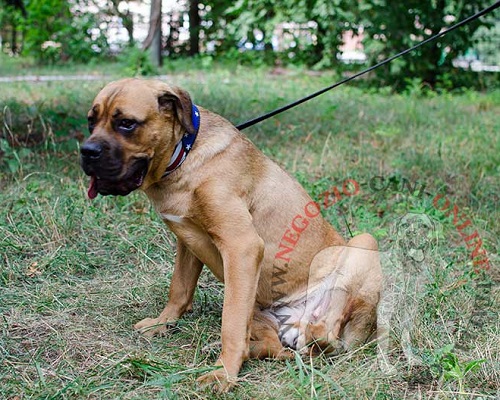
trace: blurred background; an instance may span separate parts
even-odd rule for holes
[[[138,74],[155,74],[159,66],[178,58],[195,57],[206,64],[216,60],[228,60],[255,66],[269,65],[279,68],[289,65],[302,66],[316,70],[333,69],[344,71],[353,71],[412,46],[492,4],[489,0],[432,0],[393,2],[382,0],[305,0],[301,1],[221,0],[153,0],[147,1],[117,0],[0,0],[0,45],[3,63],[7,64],[6,57],[22,58],[40,65],[51,65],[63,63],[79,63],[126,60]],[[497,10],[373,73],[372,85],[390,85],[399,91],[419,80],[432,88],[439,87],[447,89],[464,86],[480,88],[486,84],[476,76],[481,72],[496,84],[500,67],[500,18]],[[457,69],[467,70],[473,74],[458,73]]]

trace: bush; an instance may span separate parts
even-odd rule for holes
[[[128,47],[120,53],[118,58],[125,66],[124,73],[129,76],[149,76],[158,74],[157,68],[153,66],[149,53],[140,49],[136,47]]]
[[[106,39],[100,30],[94,31],[92,28],[99,25],[98,17],[94,14],[87,12],[76,11],[72,13],[69,8],[69,3],[63,0],[33,0],[27,5],[28,17],[25,23],[25,46],[24,53],[31,55],[41,64],[52,64],[63,61],[88,62],[91,58],[108,52],[108,45]]]

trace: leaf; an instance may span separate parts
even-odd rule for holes
[[[11,173],[14,173],[18,171],[20,166],[19,162],[15,159],[7,159],[6,162],[9,169]]]
[[[464,370],[464,375],[463,373],[464,377],[468,372],[473,371],[473,370],[478,368],[480,364],[481,364],[487,361],[483,359],[479,359],[481,360],[474,360],[466,364]]]
[[[11,148],[8,141],[5,139],[0,139],[0,151],[7,153],[11,151]]]
[[[33,153],[32,152],[30,149],[26,148],[21,148],[18,153],[19,158],[24,158],[29,156]]]

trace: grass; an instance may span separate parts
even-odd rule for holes
[[[496,398],[500,381],[498,259],[500,171],[499,167],[500,91],[422,96],[419,91],[398,95],[344,86],[318,99],[247,130],[248,136],[268,155],[297,177],[313,197],[321,201],[321,194],[351,178],[360,183],[360,193],[323,210],[325,216],[347,237],[351,232],[366,231],[376,235],[384,249],[390,247],[394,223],[408,211],[426,212],[439,227],[440,243],[438,256],[444,267],[427,283],[411,338],[412,347],[422,360],[421,366],[409,366],[403,358],[397,321],[392,325],[390,361],[397,369],[396,375],[387,375],[379,369],[374,344],[331,358],[297,359],[288,363],[255,361],[245,363],[239,386],[226,398]],[[193,313],[186,315],[166,338],[144,339],[133,332],[132,325],[144,317],[157,315],[164,305],[172,269],[175,240],[140,193],[90,202],[85,196],[87,180],[78,166],[78,143],[86,134],[86,111],[92,99],[104,82],[60,82],[52,83],[3,83],[0,94],[3,132],[0,165],[0,330],[0,398],[206,398],[212,395],[199,391],[194,380],[215,361],[219,347],[223,287],[205,270],[200,280]],[[214,65],[210,70],[201,68],[172,73],[171,80],[189,90],[197,103],[219,113],[236,124],[317,89],[337,79],[333,72],[314,76],[298,69],[278,76],[265,69],[225,68]],[[488,272],[474,273],[470,254],[451,219],[432,205],[434,194],[442,193],[471,219],[493,266]],[[425,186],[426,194],[416,197],[403,181]],[[382,176],[389,185],[382,190],[373,185],[375,176]]]
[[[95,75],[116,74],[125,68],[121,63],[100,63],[96,60],[92,60],[88,63],[84,64],[64,63],[53,65],[42,65],[36,62],[36,60],[30,57],[10,57],[3,53],[0,53],[0,76],[5,77],[43,75]]]

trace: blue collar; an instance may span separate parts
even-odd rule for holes
[[[186,132],[183,136],[182,140],[178,142],[175,148],[169,163],[164,174],[163,174],[162,178],[168,176],[178,168],[179,168],[186,158],[192,147],[194,143],[198,133],[200,124],[200,114],[198,109],[196,105],[192,104],[192,122],[195,132],[191,134]]]

